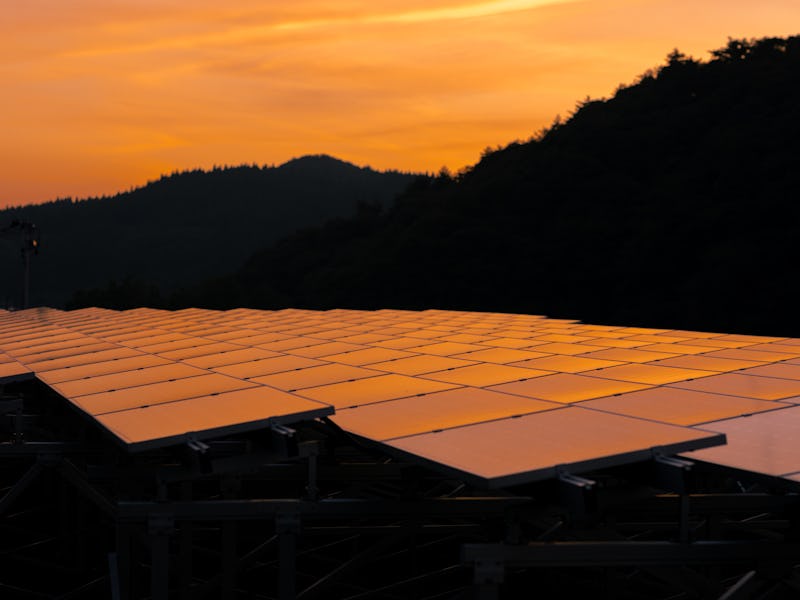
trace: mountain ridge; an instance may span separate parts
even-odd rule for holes
[[[800,285],[784,274],[785,264],[797,263],[800,207],[796,197],[800,131],[800,37],[732,40],[703,63],[673,50],[663,65],[642,75],[635,84],[620,87],[611,99],[581,101],[567,122],[557,122],[527,142],[516,142],[483,156],[481,162],[451,178],[447,174],[416,181],[386,214],[370,214],[293,235],[255,253],[236,274],[171,296],[169,306],[351,308],[439,308],[547,314],[609,324],[636,324],[657,327],[800,335],[800,321],[790,299],[800,293]]]
[[[176,172],[113,196],[94,197],[78,200],[60,199],[44,203],[0,210],[0,224],[20,220],[35,223],[41,233],[41,253],[33,259],[31,296],[33,303],[60,305],[78,289],[97,286],[112,280],[142,279],[167,290],[232,270],[258,248],[303,227],[322,224],[327,220],[349,216],[366,206],[385,207],[417,176],[393,171],[382,172],[354,165],[323,154],[299,158],[277,167],[251,165]],[[0,300],[6,305],[17,305],[20,294],[13,284],[22,278],[16,245],[7,240],[0,244],[0,274],[9,284]]]

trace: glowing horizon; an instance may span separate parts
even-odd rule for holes
[[[748,0],[676,0],[667,6],[652,0],[386,0],[382,2],[305,0],[288,6],[272,1],[231,0],[224,7],[210,0],[121,0],[111,3],[100,0],[43,0],[5,8],[0,40],[0,117],[4,131],[0,151],[0,207],[56,199],[114,194],[175,171],[238,164],[279,164],[306,154],[325,154],[375,169],[434,172],[445,166],[455,172],[478,161],[483,149],[526,139],[587,96],[606,97],[657,64],[674,48],[703,60],[729,38],[795,35],[790,24],[800,22],[800,6],[793,0],[768,0],[756,6]]]

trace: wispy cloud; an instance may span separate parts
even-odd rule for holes
[[[300,19],[287,15],[259,13],[249,19],[239,18],[236,23],[224,23],[205,31],[189,33],[171,31],[167,36],[158,36],[158,30],[151,32],[142,31],[146,40],[130,42],[113,42],[100,46],[87,46],[70,50],[64,55],[75,58],[127,53],[140,53],[219,46],[240,45],[256,42],[274,41],[289,35],[316,30],[354,28],[388,25],[411,25],[468,19],[476,19],[538,9],[542,7],[579,2],[585,0],[496,0],[488,2],[400,11],[351,13],[318,18],[309,15]],[[257,20],[257,24],[249,24],[247,20]],[[204,29],[200,20],[197,28]]]
[[[366,25],[373,24],[410,24],[462,19],[488,17],[513,12],[530,10],[550,5],[571,3],[581,0],[496,0],[496,1],[468,4],[457,6],[415,10],[385,14],[377,14],[335,19],[312,19],[278,24],[274,28],[283,30],[304,29],[346,24]]]

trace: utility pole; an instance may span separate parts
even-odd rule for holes
[[[0,235],[5,236],[10,236],[19,231],[21,238],[21,255],[23,262],[23,295],[22,308],[25,309],[29,307],[30,297],[30,270],[31,256],[38,253],[40,243],[38,227],[35,224],[23,221],[14,220],[10,225],[4,228],[0,229]]]

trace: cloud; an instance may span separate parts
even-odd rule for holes
[[[386,14],[376,14],[337,19],[315,19],[279,24],[275,29],[304,29],[349,24],[364,25],[389,23],[394,24],[410,24],[449,20],[488,17],[513,12],[529,10],[551,5],[574,2],[579,0],[496,0],[496,1],[454,6],[422,9]]]

